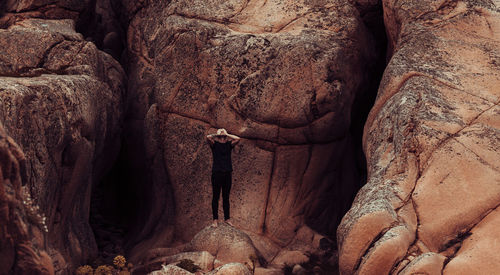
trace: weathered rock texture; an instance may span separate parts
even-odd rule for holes
[[[364,148],[367,157],[369,174],[368,182],[359,192],[351,209],[343,219],[337,233],[340,251],[340,270],[342,274],[468,274],[474,273],[489,274],[500,269],[498,250],[500,236],[497,229],[500,218],[497,208],[500,202],[500,160],[498,152],[500,148],[500,52],[500,7],[491,1],[402,1],[384,0],[385,22],[392,56],[382,79],[377,100],[365,125]]]
[[[44,222],[42,217],[39,212],[32,203],[25,187],[22,187],[22,179],[26,177],[26,160],[24,155],[19,147],[7,134],[0,123],[0,274],[54,274],[54,270],[52,262],[45,249]]]
[[[100,179],[113,162],[120,144],[119,140],[124,92],[124,73],[119,64],[108,55],[99,51],[94,44],[83,40],[82,35],[75,32],[72,20],[27,19],[0,30],[0,115],[0,119],[9,135],[19,144],[26,156],[26,176],[24,180],[41,212],[47,217],[48,233],[43,234],[46,241],[42,247],[47,250],[55,265],[56,271],[67,270],[87,260],[96,253],[96,245],[92,231],[88,223],[90,198],[92,183]]]
[[[257,266],[261,266],[261,261],[265,261],[249,236],[243,232],[226,224],[222,224],[217,227],[208,226],[203,229],[197,234],[193,238],[189,243],[183,244],[176,247],[151,249],[143,255],[142,260],[135,268],[133,274],[145,274],[159,269],[163,265],[176,263],[183,259],[189,259],[199,266],[203,272],[208,272],[213,270],[222,265],[232,263],[241,263],[249,269],[254,270]]]
[[[5,0],[0,5],[0,28],[5,28],[19,21],[30,18],[51,19],[70,19],[77,21],[88,14],[92,9],[91,0]]]
[[[214,275],[251,275],[252,273],[243,265],[239,263],[230,263],[222,266],[207,274]]]
[[[352,101],[364,92],[371,64],[374,60],[373,42],[353,4],[348,1],[273,1],[247,0],[215,1],[181,0],[161,3],[130,7],[132,18],[128,33],[128,45],[131,55],[130,59],[128,135],[130,144],[144,144],[143,148],[131,146],[129,150],[135,157],[146,151],[145,159],[137,158],[136,168],[142,164],[152,183],[149,192],[143,184],[140,191],[150,211],[140,222],[145,225],[136,236],[151,236],[150,246],[170,246],[172,240],[186,242],[211,221],[210,198],[211,153],[204,136],[222,127],[243,138],[233,153],[233,186],[231,192],[231,210],[233,222],[237,227],[267,238],[283,247],[294,238],[296,230],[306,223],[316,230],[328,234],[334,233],[344,211],[348,208],[359,183],[349,130]]]

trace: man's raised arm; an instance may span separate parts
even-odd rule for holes
[[[230,138],[231,138],[231,145],[233,145],[233,146],[237,144],[238,142],[239,144],[240,139],[241,138],[235,135],[229,134],[226,135]]]
[[[212,145],[215,143],[214,138],[215,135],[214,134],[210,134],[206,136],[206,138],[209,144]]]

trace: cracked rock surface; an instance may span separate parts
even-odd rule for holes
[[[152,192],[147,197],[155,211],[144,218],[143,236],[150,236],[151,247],[174,245],[167,240],[188,241],[211,221],[211,153],[204,137],[222,127],[243,138],[233,153],[233,186],[231,190],[231,212],[233,222],[237,227],[268,239],[280,246],[286,246],[296,236],[296,230],[306,223],[317,231],[330,234],[335,231],[343,213],[348,207],[359,182],[349,130],[352,102],[356,96],[364,92],[368,71],[375,58],[372,39],[352,2],[342,0],[320,1],[283,1],[237,0],[225,1],[179,0],[146,5],[134,13],[128,31],[128,46],[131,53],[129,82],[130,136],[144,141],[144,147],[130,151],[146,152],[147,171],[153,183]]]
[[[48,232],[40,233],[46,241],[42,245],[52,259],[56,272],[65,272],[83,263],[96,254],[97,250],[93,234],[88,222],[89,218],[90,191],[93,182],[100,179],[115,159],[119,145],[124,88],[124,73],[120,65],[110,56],[99,51],[93,43],[83,40],[82,35],[75,32],[73,20],[27,19],[15,22],[6,29],[0,29],[0,116],[0,120],[9,136],[18,143],[26,157],[26,174],[23,180],[33,197],[35,203],[46,217]]]
[[[500,132],[500,7],[492,1],[402,1],[384,0],[385,23],[389,39],[390,60],[383,77],[376,102],[365,125],[364,146],[368,164],[368,182],[358,193],[352,207],[343,219],[337,233],[341,274],[470,274],[478,271],[487,274],[500,269],[497,252],[500,235],[492,228],[498,228],[499,217],[497,208],[500,203],[500,168],[499,164]]]

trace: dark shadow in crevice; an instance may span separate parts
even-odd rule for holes
[[[375,52],[377,57],[375,64],[368,64],[366,88],[363,92],[359,93],[354,100],[351,112],[351,120],[350,131],[353,138],[356,150],[357,165],[357,169],[362,176],[356,190],[358,190],[366,183],[367,177],[366,159],[362,147],[363,129],[369,113],[375,102],[381,80],[387,64],[386,58],[388,42],[384,22],[382,0],[376,6],[364,9],[359,9],[361,17],[367,28],[374,38]],[[352,196],[351,202],[354,198]]]
[[[140,217],[144,211],[142,203],[143,197],[140,189],[137,187],[135,179],[139,176],[134,173],[135,169],[130,164],[127,160],[127,153],[122,145],[118,158],[108,174],[99,182],[94,184],[92,190],[90,216],[89,221],[94,233],[95,238],[99,251],[98,260],[98,264],[109,264],[116,255],[126,255],[126,247],[130,236],[130,232],[135,226]]]
[[[324,191],[316,206],[316,210],[306,217],[306,223],[312,228],[330,238],[334,242],[333,245],[336,246],[336,230],[343,217],[350,208],[357,193],[367,180],[367,166],[365,157],[362,146],[363,128],[369,113],[374,104],[377,94],[379,85],[386,66],[386,60],[387,38],[384,23],[382,2],[372,7],[359,8],[360,15],[367,28],[372,35],[374,40],[376,58],[374,63],[365,65],[365,74],[364,86],[361,91],[357,94],[354,100],[351,111],[350,137],[351,141],[343,150],[345,158],[341,160],[337,168],[331,167],[337,176],[328,189]],[[355,163],[354,168],[351,163]]]
[[[77,32],[82,33],[87,41],[91,41],[101,50],[109,54],[123,66],[126,65],[125,59],[126,55],[126,30],[127,26],[123,26],[119,20],[119,15],[115,12],[121,10],[121,1],[103,0],[91,0],[86,9],[81,12],[75,26]]]
[[[143,130],[144,121],[135,119],[135,114],[130,113],[128,107],[129,99],[127,94],[124,100],[125,107],[120,152],[110,171],[99,182],[95,182],[92,189],[90,216],[90,222],[99,251],[98,258],[93,260],[97,264],[110,264],[115,255],[126,255],[137,244],[149,238],[153,233],[156,223],[165,222],[161,219],[163,212],[173,210],[162,210],[170,207],[166,182],[158,182],[150,177],[151,160],[147,160],[145,154]],[[109,54],[120,63],[128,75],[127,34],[128,22],[124,21],[121,13],[124,9],[120,0],[91,0],[86,10],[81,13],[76,24],[77,32],[82,33],[87,41],[91,41],[101,50]]]
[[[99,251],[98,258],[96,264],[105,263],[109,264],[114,256],[119,255],[128,256],[138,244],[149,241],[157,231],[161,232],[164,227],[168,225],[169,219],[173,214],[173,201],[172,192],[168,183],[166,175],[162,176],[157,175],[153,180],[149,171],[154,167],[163,163],[161,159],[156,161],[146,159],[144,145],[144,138],[141,131],[134,127],[144,122],[138,121],[133,123],[125,118],[125,128],[123,132],[122,145],[119,155],[111,170],[102,180],[94,185],[91,200],[90,224],[93,230]]]
[[[0,1],[0,18],[3,17],[6,11],[6,2],[8,1]]]

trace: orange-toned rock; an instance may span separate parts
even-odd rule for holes
[[[235,228],[224,224],[217,227],[208,226],[195,235],[191,241],[188,250],[195,251],[207,251],[222,263],[238,262],[246,265],[252,267],[259,265],[258,259],[259,253],[254,246],[251,239],[246,234]]]
[[[231,190],[231,210],[233,223],[239,228],[268,238],[280,246],[284,246],[295,237],[296,230],[306,224],[316,231],[326,234],[334,233],[343,213],[348,208],[360,181],[356,165],[353,141],[349,131],[352,103],[355,97],[364,93],[375,53],[372,38],[364,25],[354,4],[349,1],[286,1],[242,0],[219,1],[184,0],[149,4],[145,1],[131,5],[128,10],[138,10],[131,21],[128,31],[128,46],[131,53],[129,87],[129,120],[130,143],[131,152],[146,152],[145,159],[137,159],[133,166],[142,167],[151,178],[150,191],[140,190],[155,211],[144,217],[144,227],[139,236],[151,236],[153,247],[166,239],[157,235],[170,231],[170,240],[188,241],[211,221],[210,203],[211,199],[211,152],[203,137],[221,127],[243,138],[233,153],[233,186]]]
[[[429,252],[420,255],[414,259],[408,264],[405,267],[399,274],[404,275],[417,274],[421,273],[426,274],[441,274],[443,267],[444,261],[447,259],[444,256],[436,253]]]
[[[17,1],[7,0],[0,4],[0,28],[7,28],[7,27],[25,19],[31,18],[50,19],[67,19],[78,20],[82,14],[86,12],[92,8],[90,0],[57,0],[53,1],[49,0],[39,0],[35,1],[31,0],[19,0]]]
[[[211,272],[207,273],[209,275],[250,275],[252,274],[245,265],[243,265],[240,263],[229,263],[217,268]]]
[[[283,250],[277,255],[271,264],[275,265],[279,267],[282,267],[286,265],[290,265],[293,266],[297,264],[301,264],[306,262],[310,259],[303,252],[299,251],[287,251]]]
[[[406,256],[408,247],[412,244],[415,238],[414,233],[409,231],[407,227],[403,226],[398,226],[390,229],[375,243],[369,249],[362,261],[359,270],[359,274],[386,274],[390,273],[394,265]]]
[[[190,260],[202,270],[200,271],[206,272],[210,271],[214,269],[214,265],[215,257],[206,251],[197,251],[193,252],[184,252],[173,255],[154,257],[154,256],[149,259],[145,259],[147,262],[141,265],[135,267],[132,273],[137,274],[147,274],[153,271],[157,271],[161,269],[165,265],[176,265],[183,260]],[[169,254],[164,251],[160,255]]]
[[[200,267],[202,271],[209,271],[213,269],[213,268],[215,257],[208,252],[206,251],[197,251],[195,252],[187,252],[174,255],[169,257],[167,263],[171,263],[176,264],[180,262],[181,260],[186,259],[193,261],[195,265],[199,266]]]
[[[257,267],[254,272],[255,275],[282,275],[283,273],[282,269],[274,268],[269,268]]]
[[[175,265],[171,265],[169,264],[170,265],[163,266],[161,270],[154,271],[148,274],[155,275],[187,275],[194,274],[182,268]]]
[[[9,137],[0,123],[0,274],[40,274],[49,275],[54,274],[54,269],[52,261],[45,251],[45,222],[39,211],[35,207],[27,190],[22,181],[26,176],[26,160],[24,155],[19,146]]]
[[[138,254],[132,254],[133,261],[143,263],[135,268],[134,273],[143,274],[160,269],[160,265],[174,263],[184,259],[190,259],[196,264],[205,272],[224,265],[228,263],[240,263],[252,270],[261,265],[262,257],[261,253],[256,249],[250,237],[239,229],[233,227],[223,223],[216,227],[212,226],[207,226],[194,236],[190,242],[174,248],[160,248],[152,249],[144,255]]]
[[[389,40],[389,52],[392,56],[384,74],[377,99],[365,125],[364,144],[369,173],[368,183],[360,190],[351,209],[343,219],[337,234],[340,248],[340,270],[342,274],[382,274],[401,271],[405,274],[420,272],[459,274],[468,263],[472,271],[486,274],[498,267],[482,263],[478,255],[489,255],[492,248],[479,243],[491,243],[498,237],[486,228],[495,224],[492,209],[496,209],[500,200],[499,138],[500,66],[500,14],[496,5],[489,1],[401,1],[385,0],[384,5],[385,22]],[[398,228],[405,228],[405,237],[400,234],[387,235]],[[499,256],[493,255],[484,262],[498,262]],[[476,230],[481,233],[481,242],[473,237]]]
[[[81,34],[75,33],[72,20],[52,20],[29,19],[18,22],[6,29],[0,29],[0,114],[0,122],[4,124],[6,132],[18,143],[26,156],[25,177],[23,181],[32,196],[34,203],[40,207],[40,211],[47,219],[48,233],[44,233],[46,241],[43,246],[54,262],[56,272],[67,272],[96,255],[97,249],[92,231],[89,225],[90,192],[93,183],[101,179],[113,163],[120,145],[120,136],[123,107],[124,73],[120,65],[108,55],[99,51],[93,43],[84,40]]]
[[[500,225],[500,210],[497,208],[491,212],[479,223],[470,231],[471,235],[464,240],[455,257],[448,262],[442,273],[448,275],[455,274],[465,274],[478,273],[478,271],[484,274],[493,274],[500,270],[500,263],[498,260],[498,251],[500,244],[500,237],[498,233],[498,229]]]

